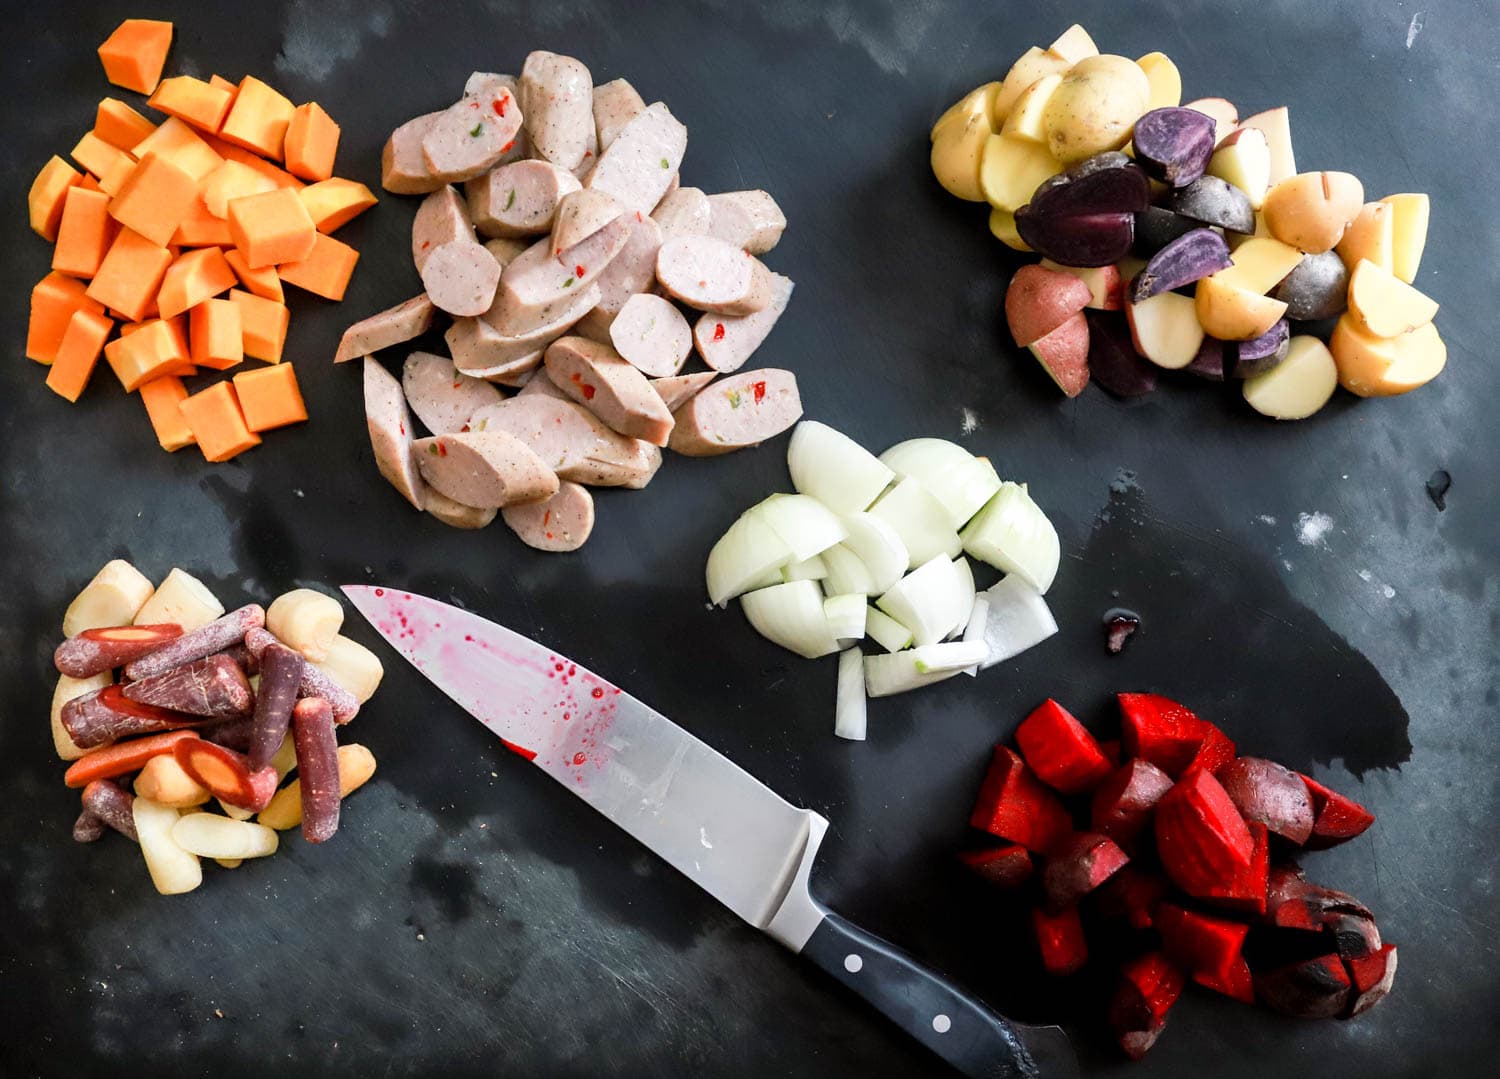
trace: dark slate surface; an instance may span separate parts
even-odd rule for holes
[[[1500,36],[1491,3],[1297,3],[765,3],[187,3],[51,4],[8,13],[6,61],[4,364],[0,622],[6,809],[0,816],[0,1071],[8,1075],[836,1075],[930,1074],[931,1061],[792,956],[755,934],[490,739],[391,655],[385,688],[352,732],[380,757],[378,778],[349,804],[339,840],[319,851],[290,835],[279,857],[209,878],[192,896],[158,898],[128,842],[77,847],[67,837],[76,804],[44,733],[52,650],[65,600],[110,556],[127,556],[156,576],[180,563],[233,603],[300,585],[383,580],[462,602],[573,655],[677,718],[782,792],[834,821],[815,887],[830,902],[1024,1018],[1072,1022],[1090,1074],[1350,1077],[1493,1074],[1496,1030],[1497,636],[1495,277],[1494,92]],[[404,247],[414,201],[389,198],[344,233],[365,256],[342,307],[297,296],[290,343],[315,420],[224,467],[156,450],[140,408],[101,377],[76,409],[48,394],[21,351],[28,291],[49,257],[21,218],[24,190],[48,153],[69,148],[108,92],[92,50],[125,14],[177,18],[171,72],[263,75],[298,100],[316,97],[344,126],[339,171],[376,185],[382,137],[396,123],[449,101],[471,69],[516,70],[530,48],[563,49],[667,102],[692,131],[685,178],[709,190],[766,186],[793,222],[769,264],[798,280],[797,297],[762,358],[798,370],[809,413],[877,446],[917,434],[960,438],[1031,488],[1059,526],[1066,558],[1051,599],[1062,636],[984,678],[874,705],[868,744],[832,739],[833,665],[798,662],[755,636],[736,613],[705,610],[699,567],[711,541],[747,503],[786,483],[783,442],[721,461],[672,460],[645,494],[604,493],[596,537],[579,556],[539,556],[501,529],[466,535],[410,513],[374,472],[363,430],[357,369],[327,363],[343,324],[417,291]],[[1222,93],[1249,111],[1290,102],[1301,166],[1354,170],[1372,194],[1429,189],[1436,207],[1421,283],[1441,299],[1451,366],[1435,385],[1396,401],[1337,400],[1313,421],[1278,427],[1210,387],[1177,385],[1129,407],[1093,390],[1068,403],[1008,340],[998,311],[1010,259],[985,232],[983,211],[943,195],[926,170],[926,127],[948,102],[1078,18],[1113,52],[1167,51],[1182,67],[1189,97]],[[1127,1070],[1099,1036],[1090,989],[1043,989],[1011,919],[952,866],[988,747],[1046,694],[1107,726],[1112,691],[1147,688],[1177,695],[1223,726],[1246,750],[1309,769],[1370,805],[1380,822],[1355,844],[1308,859],[1311,874],[1361,895],[1402,950],[1397,993],[1358,1022],[1301,1024],[1191,992],[1148,1062]],[[1118,602],[1142,611],[1146,626],[1120,658],[1103,653],[1098,618]],[[1422,486],[1440,466],[1454,476],[1446,512],[1438,513]]]

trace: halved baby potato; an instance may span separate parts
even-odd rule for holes
[[[1062,171],[1062,166],[1053,158],[1046,145],[1008,134],[996,134],[985,141],[979,175],[980,185],[984,196],[992,205],[1013,213],[1029,202],[1040,183]]]
[[[1378,338],[1367,333],[1359,327],[1352,313],[1346,312],[1338,321],[1329,342],[1338,370],[1339,382],[1346,389],[1360,396],[1390,396],[1408,392],[1425,384],[1441,372],[1446,363],[1446,347],[1434,325],[1429,323],[1394,338]]]
[[[1394,338],[1433,321],[1439,309],[1437,302],[1403,281],[1387,269],[1367,260],[1360,260],[1351,275],[1348,296],[1349,310],[1363,330],[1376,337]]]
[[[945,112],[931,129],[931,167],[940,184],[953,195],[967,201],[982,202],[984,197],[979,180],[980,163],[986,140],[994,133],[990,120],[992,103],[1001,85],[993,82],[976,88]]]
[[[1223,280],[1216,274],[1198,281],[1194,299],[1197,317],[1205,332],[1211,336],[1227,341],[1256,339],[1266,333],[1286,314],[1287,304]]]
[[[1242,391],[1245,399],[1257,412],[1275,419],[1289,420],[1307,418],[1327,404],[1338,384],[1338,373],[1334,358],[1322,341],[1313,336],[1299,335],[1291,338],[1286,358],[1269,371],[1245,380]]]

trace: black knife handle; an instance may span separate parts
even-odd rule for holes
[[[801,954],[861,997],[963,1074],[978,1079],[1046,1079],[1077,1074],[1077,1065],[1064,1033],[1058,1028],[1037,1028],[1011,1022],[886,942],[830,911],[803,946]]]

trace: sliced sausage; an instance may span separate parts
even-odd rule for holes
[[[659,226],[664,238],[682,235],[706,235],[710,233],[711,209],[708,197],[701,189],[694,187],[681,187],[666,195],[651,214]]]
[[[342,362],[370,355],[378,351],[413,339],[430,329],[435,307],[427,294],[423,293],[394,307],[367,318],[349,327],[342,336],[334,362]]]
[[[445,524],[458,529],[471,530],[481,529],[492,523],[498,512],[495,508],[479,508],[465,505],[449,498],[434,489],[429,488],[426,507],[427,512]]]
[[[364,392],[367,426],[377,466],[381,474],[418,510],[424,509],[429,492],[417,469],[413,451],[412,420],[399,382],[376,360],[366,356],[364,364]]]
[[[621,129],[645,109],[645,101],[627,80],[620,78],[593,88],[592,108],[599,152],[606,151]]]
[[[571,173],[548,162],[527,160],[501,166],[467,184],[468,209],[479,232],[486,237],[524,237],[544,234],[550,232],[560,202],[567,194],[580,190],[581,184]]]
[[[423,352],[412,352],[403,365],[402,387],[411,410],[429,431],[435,434],[456,433],[467,429],[470,419],[477,410],[503,400],[502,394],[487,382],[458,372],[452,361],[445,357]]]
[[[759,189],[715,194],[707,197],[710,208],[710,235],[742,248],[754,256],[762,254],[777,246],[786,226],[786,217],[773,197],[765,191]]]
[[[681,185],[680,178],[680,173],[674,173],[664,192],[662,197],[652,209],[652,214],[667,199],[680,189]]]
[[[538,242],[511,263],[502,275],[495,303],[485,318],[504,335],[518,335],[557,319],[564,310],[572,306],[578,293],[592,285],[608,266],[610,259],[594,260],[581,278],[576,267],[565,269],[555,261],[548,238]],[[591,240],[616,242],[621,249],[629,235],[623,220],[616,221]]]
[[[512,150],[523,119],[514,91],[496,76],[476,80],[473,90],[439,114],[422,139],[422,154],[432,175],[448,183],[466,181],[487,172]]]
[[[660,450],[646,443],[619,434],[561,393],[531,387],[553,385],[541,370],[522,393],[476,414],[471,424],[475,430],[501,430],[528,445],[556,471],[560,480],[599,486],[644,485],[657,466]]]
[[[427,196],[419,207],[413,221],[412,234],[412,255],[419,274],[431,252],[444,244],[459,240],[475,241],[475,233],[465,201],[451,185],[445,185]]]
[[[472,240],[459,239],[439,246],[429,253],[421,269],[424,287],[434,306],[454,316],[477,315],[487,311],[494,300],[502,269],[487,249]]]
[[[465,96],[482,94],[487,89],[503,88],[509,91],[514,99],[519,103],[519,84],[517,78],[511,75],[476,71],[471,74],[466,82],[464,90]],[[530,143],[526,132],[523,115],[522,127],[515,135],[511,149],[503,153],[496,163],[496,167],[530,158]]]
[[[709,236],[676,236],[665,241],[658,254],[656,271],[658,280],[668,294],[697,309],[725,315],[748,315],[764,309],[771,303],[773,292],[772,274],[758,259],[737,247]]]
[[[440,188],[446,181],[437,178],[427,163],[422,150],[422,142],[442,113],[435,112],[413,118],[395,129],[385,144],[382,153],[382,187],[387,191],[398,194],[424,194]]]
[[[766,308],[751,315],[736,317],[706,313],[699,318],[694,328],[694,340],[699,354],[710,368],[723,374],[738,370],[761,345],[785,310],[794,288],[794,283],[786,277],[772,272],[772,300]]]
[[[671,415],[639,370],[620,357],[612,347],[575,336],[567,336],[553,343],[545,353],[544,363],[550,377],[567,394],[617,432],[661,446],[666,445],[673,426]]]
[[[717,377],[717,372],[707,371],[651,379],[650,384],[662,399],[667,408],[675,413],[687,400],[699,392]]]
[[[558,207],[551,232],[551,241],[554,254],[561,265],[568,267],[575,265],[574,252],[585,241],[612,223],[625,212],[618,202],[608,194],[586,189],[580,189],[565,196]]]
[[[598,302],[599,290],[596,284],[576,293],[571,304],[560,309],[554,318],[532,329],[511,335],[504,334],[493,326],[487,316],[456,319],[444,335],[456,367],[471,377],[508,382],[541,363],[541,351],[554,340],[566,333]]]
[[[681,369],[692,349],[692,334],[687,322],[675,305],[659,296],[643,293],[630,297],[610,326],[611,343],[620,355],[645,375],[659,378],[674,375]]]
[[[597,281],[602,295],[596,312],[591,312],[591,329],[601,329],[605,335],[601,338],[590,332],[583,335],[606,340],[609,325],[631,297],[654,288],[656,256],[662,241],[661,229],[652,218],[636,211],[626,217],[631,234],[625,245],[611,261]]]
[[[802,416],[802,407],[795,377],[789,370],[767,368],[740,373],[721,380],[692,397],[673,414],[677,420],[668,448],[687,456],[713,456],[755,445],[788,429]]]
[[[533,156],[572,172],[582,164],[594,131],[592,104],[593,81],[588,68],[578,59],[538,49],[528,55],[522,68],[519,91]]]
[[[503,270],[526,250],[528,245],[520,240],[501,238],[487,239],[483,244]]]
[[[542,395],[571,403],[571,399],[560,389],[556,385],[547,374],[544,367],[539,367],[516,396],[521,397]]]
[[[545,500],[557,491],[558,480],[551,468],[524,443],[499,430],[472,430],[465,433],[438,435],[414,441],[413,445],[419,469],[424,479],[436,490],[459,503],[480,509],[499,508],[512,504]]]
[[[650,105],[621,129],[607,149],[601,152],[599,160],[584,186],[612,195],[627,209],[649,214],[663,198],[681,164],[687,143],[687,130],[660,101]]]
[[[566,552],[578,550],[589,538],[594,524],[595,514],[593,497],[585,487],[573,482],[562,482],[557,493],[547,501],[503,508],[501,512],[505,522],[525,544],[538,550],[550,552]]]

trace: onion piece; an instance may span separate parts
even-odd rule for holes
[[[1015,656],[1057,633],[1058,627],[1043,597],[1016,573],[1004,578],[981,595],[990,604],[985,626],[985,640],[989,648],[989,656],[980,665],[981,671]]]
[[[913,642],[913,634],[906,627],[875,607],[871,606],[866,608],[866,637],[876,642],[888,652],[897,652],[910,646]]]
[[[736,596],[780,579],[780,569],[794,559],[792,550],[759,514],[751,510],[741,515],[711,550],[706,563],[706,582],[711,602],[721,607]]]
[[[973,576],[972,567],[966,558],[959,557],[954,560],[954,568],[958,575],[962,590],[954,599],[954,605],[952,610],[953,626],[945,636],[949,640],[960,637],[965,631],[972,613],[976,592]]]
[[[1053,583],[1060,559],[1060,546],[1055,528],[1029,495],[1025,485],[1006,482],[962,532],[963,549],[972,556],[1008,574],[1018,574],[1040,593],[1045,593]]]
[[[868,606],[866,598],[863,594],[832,595],[823,601],[824,614],[831,634],[835,639],[844,642],[863,639],[866,631],[866,619],[865,612]]]
[[[857,647],[841,652],[839,656],[837,681],[835,735],[849,740],[862,741],[866,739],[867,719],[864,668],[864,657]]]
[[[898,652],[865,657],[863,661],[866,693],[871,698],[888,696],[905,692],[954,677],[962,668],[951,670],[925,673],[919,670],[916,658],[917,649],[909,649]]]
[[[758,514],[789,547],[795,562],[808,559],[843,541],[848,532],[837,516],[817,499],[804,495],[774,494],[747,512]]]
[[[807,559],[791,563],[782,568],[779,580],[787,582],[801,580],[810,580],[819,581],[825,579],[829,573],[827,565],[821,555],[815,555]]]
[[[915,643],[920,646],[939,643],[948,635],[958,618],[968,614],[963,573],[947,555],[938,554],[906,576],[876,601],[878,607],[912,632]]]
[[[939,553],[951,559],[962,551],[962,542],[950,522],[948,511],[917,479],[905,478],[876,502],[869,512],[892,527],[908,551],[907,569],[923,565]]]
[[[816,498],[839,515],[864,511],[885,489],[894,477],[891,469],[849,437],[820,422],[805,420],[797,425],[790,440],[787,457],[793,485],[798,492]]]
[[[874,582],[869,594],[880,594],[892,587],[909,568],[909,553],[897,530],[886,519],[862,512],[846,516],[844,522],[848,534],[843,544],[863,562]]]
[[[776,585],[745,594],[741,598],[742,606],[751,625],[769,640],[806,658],[816,658],[839,651],[837,642],[830,632],[823,605],[821,590],[814,581],[804,580]]]
[[[984,660],[988,648],[980,642],[968,642],[956,641],[918,647],[912,650],[918,672],[923,674],[942,673],[956,673]]]
[[[864,562],[842,543],[827,550],[821,555],[828,569],[828,575],[825,580],[825,591],[831,595],[858,593],[865,596],[878,594],[879,590],[875,588],[873,578]]]
[[[916,438],[899,443],[882,453],[879,459],[900,477],[916,479],[943,505],[948,514],[948,524],[955,529],[961,528],[985,505],[1001,486],[1001,481],[987,458],[977,457],[956,443],[938,438]]]
[[[979,663],[987,662],[988,657],[988,644],[986,638],[986,626],[989,610],[989,601],[986,595],[981,594],[975,596],[968,621],[962,638],[965,643],[985,643],[986,655]],[[978,663],[964,670],[966,674],[972,677],[976,676],[980,668]]]

